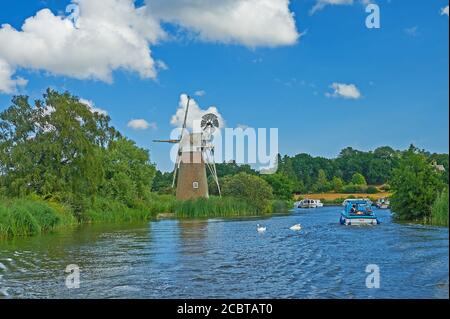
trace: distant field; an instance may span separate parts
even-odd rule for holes
[[[381,198],[390,197],[392,193],[386,192],[382,192],[374,194],[361,193],[355,194],[333,193],[329,193],[307,194],[299,194],[294,196],[295,199],[302,198],[319,199],[323,199],[329,201],[335,200],[339,198],[347,198],[350,196],[352,196],[356,198],[372,198],[377,199]]]

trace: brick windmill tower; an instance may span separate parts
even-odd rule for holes
[[[156,140],[153,142],[163,142],[167,143],[178,144],[177,156],[173,172],[173,178],[172,187],[176,187],[176,198],[179,200],[184,200],[202,198],[207,198],[209,197],[206,167],[210,170],[218,189],[219,195],[221,194],[214,158],[214,145],[211,143],[214,131],[219,127],[219,121],[215,114],[209,113],[203,116],[201,120],[201,133],[193,133],[188,131],[186,125],[189,110],[189,106],[191,98],[188,95],[184,120],[180,137],[174,140]]]

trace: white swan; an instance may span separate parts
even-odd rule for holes
[[[264,226],[259,225],[261,224],[257,224],[257,230],[260,234],[261,233],[266,231],[266,227]]]
[[[294,226],[290,227],[291,230],[296,231],[300,231],[302,228],[301,224],[295,224],[297,225],[292,225]]]

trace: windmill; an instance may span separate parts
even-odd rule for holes
[[[191,99],[188,95],[184,120],[181,133],[178,139],[168,140],[156,140],[153,142],[163,142],[167,143],[178,144],[177,157],[174,165],[172,187],[176,187],[176,199],[183,200],[201,198],[208,198],[209,196],[206,169],[207,166],[216,184],[220,197],[221,192],[214,160],[214,145],[212,144],[213,134],[219,126],[219,122],[217,116],[211,113],[205,114],[201,119],[201,132],[190,132],[186,130],[190,101]]]

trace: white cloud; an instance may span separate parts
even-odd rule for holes
[[[353,5],[355,2],[355,0],[316,0],[315,4],[311,9],[309,13],[312,15],[317,12],[323,9],[327,6],[331,5],[335,6],[344,5]],[[367,5],[375,3],[375,0],[356,0],[356,2],[358,2],[363,6],[367,6]]]
[[[194,95],[197,96],[201,97],[202,96],[206,95],[206,91],[202,90],[199,90],[195,92]]]
[[[149,128],[151,128],[155,130],[157,129],[157,126],[155,122],[150,123],[143,119],[134,119],[130,121],[129,121],[127,125],[129,127],[135,130],[145,130]]]
[[[352,0],[316,0],[316,4],[314,5],[310,11],[310,14],[313,14],[329,5],[351,5],[355,2]]]
[[[171,37],[162,29],[162,24],[171,23],[197,35],[202,41],[239,44],[250,47],[266,46],[271,47],[295,44],[301,35],[297,31],[293,14],[289,8],[290,0],[224,0],[220,1],[188,0],[146,0],[147,4],[137,8],[134,0],[71,0],[71,4],[79,7],[68,17],[56,15],[48,9],[43,9],[25,20],[21,28],[17,29],[8,24],[0,25],[0,93],[9,93],[26,84],[26,80],[15,75],[18,69],[41,71],[49,75],[70,77],[83,80],[92,79],[112,83],[114,70],[124,70],[137,73],[141,78],[155,79],[159,70],[167,70],[168,66],[161,60],[152,58],[151,46]]]
[[[165,37],[164,32],[157,21],[149,16],[144,7],[136,8],[133,0],[71,0],[79,6],[79,16],[75,23],[69,18],[54,15],[48,8],[38,11],[36,15],[25,20],[21,30],[16,30],[10,24],[5,24],[0,27],[0,57],[10,70],[9,80],[1,79],[2,85],[11,90],[11,76],[18,67],[36,70],[42,70],[54,75],[68,76],[79,79],[95,79],[107,82],[112,82],[112,71],[119,69],[137,72],[142,78],[156,78],[156,66],[148,46]]]
[[[447,15],[448,18],[449,16],[449,6],[447,5],[446,7],[442,8],[440,14],[443,15]]]
[[[20,77],[13,78],[13,74],[14,72],[10,65],[5,61],[0,58],[0,93],[4,93],[8,94],[15,93],[17,88],[17,87],[24,86],[26,85],[28,81]]]
[[[193,32],[202,40],[207,41],[242,44],[249,47],[290,45],[295,44],[300,36],[296,29],[294,15],[289,8],[289,0],[226,0],[216,1],[194,0],[147,0],[147,6],[150,13],[163,21],[173,23]]]
[[[156,63],[156,68],[160,70],[168,70],[169,68],[165,62],[161,60],[157,60]]]
[[[90,100],[82,99],[82,97],[79,101],[84,104],[88,106],[89,110],[93,113],[98,113],[107,117],[108,113],[106,110],[96,107],[94,102]]]
[[[194,121],[201,120],[202,116],[208,113],[212,113],[218,116],[219,124],[220,128],[225,127],[225,122],[222,116],[218,111],[217,107],[211,106],[206,109],[201,109],[195,100],[191,98],[190,102],[188,115],[186,123],[187,128],[192,129],[194,125]],[[177,127],[182,127],[185,115],[186,108],[187,102],[187,94],[181,94],[179,102],[179,107],[176,112],[171,119],[171,124]]]
[[[330,87],[335,91],[332,93],[326,93],[327,98],[328,97],[340,97],[348,99],[357,99],[361,98],[361,94],[358,88],[353,84],[348,84],[338,83],[334,82]]]

